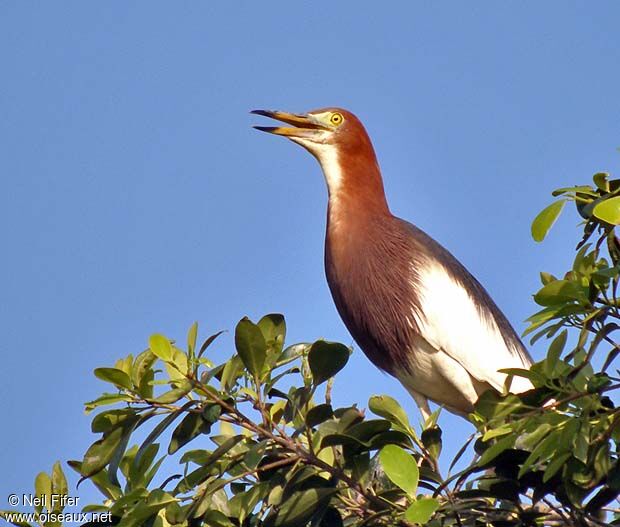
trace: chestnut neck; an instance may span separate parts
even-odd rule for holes
[[[337,167],[327,167],[325,163],[321,163],[328,184],[329,200],[329,216],[344,214],[359,217],[375,215],[390,215],[389,207],[386,198],[382,177],[375,153],[371,143],[367,140],[355,145],[341,145],[335,160]],[[337,172],[336,176],[328,174],[328,170]]]

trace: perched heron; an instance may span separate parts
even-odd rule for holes
[[[303,114],[258,110],[253,113],[275,119],[291,126],[285,127],[254,127],[259,130],[286,137],[309,151],[319,162],[327,184],[329,197],[325,251],[325,269],[328,283],[339,314],[358,345],[375,365],[398,379],[413,397],[426,420],[430,414],[428,399],[459,415],[466,415],[483,392],[489,389],[518,393],[533,388],[528,380],[521,377],[509,378],[498,370],[505,368],[529,368],[533,361],[513,328],[484,288],[451,253],[417,227],[391,214],[386,200],[381,173],[371,141],[360,120],[349,111],[328,107]]]

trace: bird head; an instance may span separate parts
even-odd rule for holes
[[[380,175],[373,147],[366,131],[359,119],[349,111],[338,108],[324,108],[301,114],[297,114],[280,111],[262,110],[255,110],[250,113],[268,117],[290,125],[273,127],[253,126],[258,130],[285,137],[307,149],[319,162],[323,170],[331,196],[335,194],[345,186],[350,187],[352,183],[367,184],[378,179],[380,184]],[[382,197],[383,191],[381,183],[380,192]]]
[[[339,143],[348,140],[356,128],[361,127],[359,120],[348,111],[337,108],[327,108],[310,111],[304,114],[295,114],[281,111],[261,110],[253,110],[251,113],[268,117],[290,125],[292,127],[272,127],[254,126],[258,130],[286,137],[303,146],[314,154],[326,147],[337,147]]]

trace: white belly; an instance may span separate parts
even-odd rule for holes
[[[396,377],[413,396],[420,395],[446,407],[450,411],[460,414],[466,414],[472,411],[474,404],[482,393],[492,387],[487,383],[479,381],[470,375],[464,367],[446,353],[431,346],[424,339],[418,338],[409,354],[410,362],[408,370],[401,370]]]

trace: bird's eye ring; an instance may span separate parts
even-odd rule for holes
[[[337,126],[339,126],[343,121],[343,116],[339,113],[335,113],[331,115],[330,120],[331,124]]]

